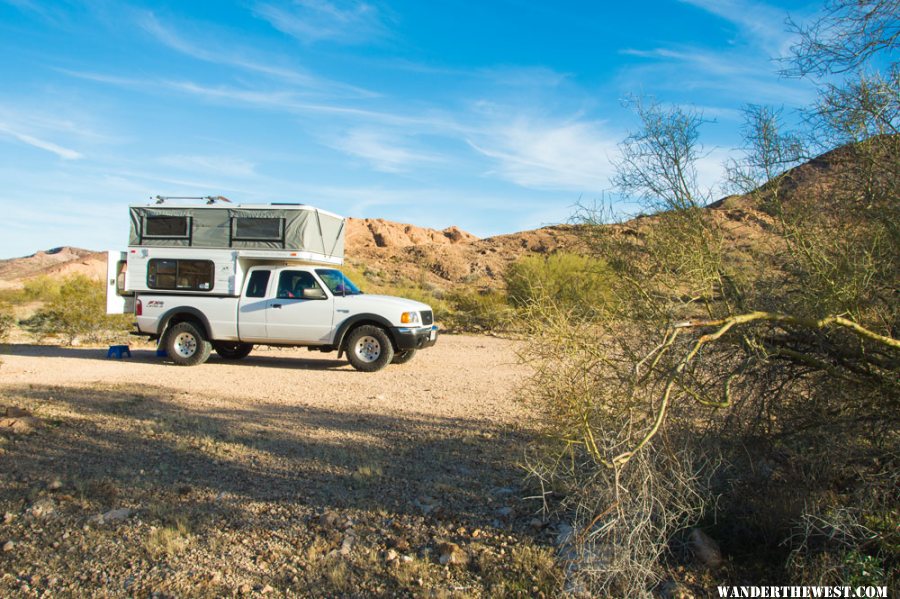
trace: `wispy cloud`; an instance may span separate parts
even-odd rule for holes
[[[714,91],[722,98],[741,103],[748,102],[806,104],[812,97],[812,92],[807,83],[780,78],[774,65],[765,53],[739,50],[726,51],[692,47],[673,47],[675,48],[629,49],[621,50],[621,54],[645,59],[644,64],[633,65],[623,70],[620,84],[627,90],[641,89],[649,93],[659,90],[669,93],[688,93],[700,90]]]
[[[440,157],[427,151],[412,146],[400,136],[396,134],[370,129],[355,129],[339,135],[331,135],[324,143],[349,155],[363,159],[375,169],[381,172],[394,173],[406,172],[419,165],[426,163],[438,163],[442,161]]]
[[[681,2],[691,5],[730,22],[739,28],[747,42],[762,48],[773,57],[779,57],[785,54],[793,42],[793,37],[785,25],[788,14],[786,10],[761,2],[750,0],[680,0]]]
[[[248,160],[242,158],[226,156],[186,155],[172,155],[161,157],[158,161],[161,165],[171,168],[198,173],[216,175],[234,178],[241,178],[252,177],[256,175],[255,164]]]
[[[169,48],[200,61],[235,67],[305,88],[309,91],[358,97],[377,97],[377,93],[355,86],[320,77],[303,68],[281,64],[285,60],[271,55],[259,55],[258,51],[240,47],[231,42],[224,44],[216,40],[227,36],[226,32],[201,31],[194,34],[191,39],[201,39],[201,44],[191,40],[172,26],[165,24],[152,12],[141,12],[137,18],[138,25],[159,42]],[[256,55],[256,59],[250,58]]]
[[[496,174],[520,186],[539,189],[565,189],[586,192],[597,192],[609,187],[610,161],[616,150],[615,136],[611,135],[602,122],[577,120],[557,122],[530,118],[519,118],[514,121],[496,126],[485,135],[468,139],[472,148],[493,160],[496,165]]]
[[[388,33],[382,15],[378,8],[368,3],[351,0],[336,2],[325,0],[294,0],[287,4],[260,3],[253,8],[257,16],[267,21],[278,30],[305,43],[328,41],[350,44],[360,43],[383,37]]]
[[[50,152],[66,160],[75,160],[83,158],[83,154],[73,149],[67,148],[55,143],[14,129],[3,123],[0,123],[0,133],[17,140],[22,143],[40,149]]]

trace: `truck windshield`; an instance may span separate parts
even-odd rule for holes
[[[362,293],[358,287],[340,271],[335,269],[317,269],[316,272],[325,283],[334,295],[353,295]]]

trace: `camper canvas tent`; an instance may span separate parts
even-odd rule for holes
[[[308,253],[311,259],[318,257],[330,263],[343,262],[345,226],[343,217],[305,205],[287,206],[272,205],[254,206],[155,206],[131,206],[130,211],[130,225],[129,247],[152,247],[290,251]]]

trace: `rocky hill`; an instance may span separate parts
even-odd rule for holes
[[[502,276],[509,264],[529,253],[548,253],[573,246],[575,242],[574,229],[571,225],[559,225],[482,239],[453,226],[440,230],[384,220],[348,218],[346,235],[346,254],[348,266],[364,273],[367,279],[384,284],[396,284],[410,281],[442,289],[463,285],[485,288],[502,284]],[[18,259],[0,260],[0,288],[20,287],[25,280],[41,275],[65,276],[69,274],[82,273],[97,278],[105,277],[105,254],[77,248],[61,247]],[[854,160],[848,146],[830,151],[782,174],[778,181],[785,202],[813,201],[823,196],[839,182],[848,160]],[[771,230],[772,216],[758,204],[758,193],[756,198],[749,196],[729,196],[709,205],[710,214],[726,226],[728,240],[738,252],[764,242]],[[639,217],[612,227],[611,232],[641,237],[651,230],[657,218]]]

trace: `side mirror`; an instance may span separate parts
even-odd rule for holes
[[[316,300],[327,299],[327,296],[323,289],[317,288],[306,288],[308,289],[303,289],[302,294],[303,299],[309,299]]]

